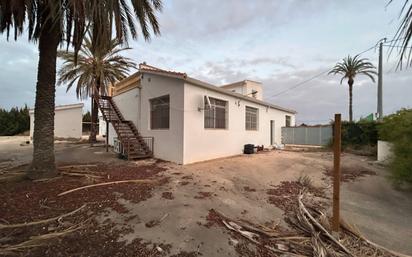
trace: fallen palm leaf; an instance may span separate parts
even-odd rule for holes
[[[309,212],[306,208],[302,201],[303,195],[304,194],[300,194],[298,198],[299,208],[307,217],[312,223],[314,225],[323,232],[323,234],[327,237],[338,246],[346,253],[350,256],[353,256],[353,254],[343,245],[325,229]]]
[[[60,169],[68,169],[83,168],[92,167],[96,167],[99,165],[93,164],[80,164],[78,165],[73,165],[61,166],[57,168]]]
[[[278,234],[274,229],[267,228],[264,226],[255,224],[252,222],[241,219],[236,221],[239,225],[249,230],[250,231],[258,233],[263,234],[269,237],[275,237],[279,236],[279,232]],[[230,220],[226,215],[221,212],[214,210],[213,211],[218,215],[226,220]]]
[[[348,256],[401,257],[412,257],[407,255],[401,254],[383,247],[366,239],[352,226],[342,221],[340,225],[344,228],[341,231],[339,240],[332,236],[328,230],[329,226],[327,216],[322,212],[303,203],[304,193],[300,192],[297,198],[297,204],[292,212],[286,213],[288,223],[298,230],[295,232],[286,234],[280,231],[271,230],[269,234],[264,227],[245,220],[235,222],[223,214],[212,209],[212,219],[220,220],[219,224],[238,234],[257,246],[272,251],[275,255],[284,256],[306,256],[325,257],[329,256],[334,257]],[[277,233],[280,236],[272,236]]]
[[[243,237],[255,244],[263,247],[272,252],[276,254],[280,254],[283,256],[301,257],[305,255],[301,255],[289,251],[290,249],[286,244],[276,243],[276,247],[262,244],[258,239],[261,239],[261,235],[267,236],[267,232],[263,231],[260,229],[254,228],[249,225],[243,226],[244,224],[240,225],[236,222],[233,221],[221,213],[215,210],[212,210],[219,216],[223,225],[230,230],[235,232],[239,234]],[[249,229],[255,232],[248,231],[248,229]],[[269,236],[273,238],[273,235]]]
[[[82,225],[76,225],[64,230],[59,232],[55,232],[41,235],[35,236],[30,237],[30,239],[19,244],[2,247],[0,247],[0,255],[9,255],[14,253],[14,252],[23,250],[29,248],[40,246],[45,243],[49,241],[58,237],[64,236],[68,234],[76,231],[82,228],[84,226]]]
[[[43,224],[51,222],[56,220],[60,220],[65,217],[73,215],[81,210],[86,207],[86,204],[85,204],[73,211],[59,216],[47,219],[36,221],[24,223],[13,224],[9,224],[5,225],[6,224],[0,224],[0,229],[16,228],[29,226]]]
[[[70,172],[61,172],[62,175],[64,175],[78,177],[83,177],[90,178],[101,179],[104,177],[100,176],[86,173]]]
[[[350,224],[343,220],[341,220],[341,227],[353,235],[359,238],[368,244],[374,247],[390,253],[396,256],[401,257],[412,257],[411,255],[408,255],[397,252],[386,248],[378,244],[371,241],[364,237],[358,229],[354,226]]]
[[[101,183],[84,186],[72,189],[58,194],[58,196],[62,196],[67,194],[81,190],[85,190],[84,189],[96,187],[110,185],[114,184],[131,183],[142,183],[153,184],[157,181],[153,180],[142,179],[139,179],[135,180],[130,180],[114,181]]]

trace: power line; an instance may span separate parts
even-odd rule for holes
[[[282,91],[271,96],[268,98],[273,98],[285,93],[296,88],[306,84],[307,83],[321,76],[330,71],[330,69],[329,69],[319,73],[308,79],[298,83],[295,85]],[[355,55],[361,55],[373,49],[375,49],[377,48],[379,43],[382,39],[377,42],[376,44],[369,48]],[[404,38],[399,38],[387,41],[385,37],[384,39],[385,41],[383,42],[388,43],[394,42],[405,39],[407,37],[402,37]],[[387,46],[389,45],[385,45],[383,46]],[[393,46],[396,47],[398,46]]]
[[[273,98],[285,93],[296,88],[306,84],[307,83],[329,72],[331,70],[329,69],[324,71],[323,71],[317,74],[310,78],[298,83],[295,85],[282,91],[271,96],[268,98]],[[378,46],[376,45],[375,45],[355,55],[360,55],[365,53],[371,50],[376,48]]]
[[[272,98],[278,96],[291,90],[301,86],[312,80],[313,80],[329,72],[329,68],[328,70],[322,72],[312,77],[297,84],[278,93],[274,95],[270,96],[270,98]]]
[[[411,49],[412,47],[403,46],[397,45],[382,45],[386,47],[397,48],[406,48]]]
[[[385,43],[389,43],[394,42],[401,40],[403,40],[407,37],[402,37],[404,38],[392,39],[394,40],[385,41]]]

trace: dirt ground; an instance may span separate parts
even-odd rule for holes
[[[328,172],[332,164],[332,154],[328,152],[300,152],[272,151],[260,154],[239,156],[183,166],[154,160],[131,162],[116,159],[114,153],[106,153],[103,147],[91,147],[87,144],[56,143],[56,159],[60,166],[70,163],[98,163],[88,171],[104,177],[100,182],[122,179],[149,179],[158,181],[155,185],[125,184],[84,190],[59,198],[57,194],[73,187],[95,183],[90,181],[66,176],[39,186],[27,181],[10,183],[0,187],[1,201],[0,224],[33,221],[67,213],[88,203],[86,210],[66,220],[71,224],[88,223],[70,234],[40,247],[25,249],[17,253],[23,256],[246,256],[239,253],[238,240],[225,230],[209,224],[208,217],[209,211],[213,209],[235,219],[247,220],[270,227],[277,226],[286,226],[283,215],[288,203],[283,196],[283,190],[291,190],[287,185],[307,175],[314,187],[323,189],[326,195],[325,204],[327,210],[330,198],[331,182]],[[394,190],[385,177],[387,171],[370,159],[345,153],[342,159],[344,178],[342,189],[342,216],[348,222],[356,225],[367,238],[386,247],[407,254],[412,254],[412,225],[410,221],[412,214],[412,193]],[[9,166],[26,163],[30,160],[31,146],[19,146],[23,138],[0,138],[0,167],[5,172]],[[54,230],[47,226],[34,228],[0,231],[0,248],[12,243],[21,243],[30,234],[35,235]]]

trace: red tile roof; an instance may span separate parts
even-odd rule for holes
[[[182,78],[186,78],[188,74],[184,73],[173,71],[164,70],[150,65],[148,65],[145,63],[140,63],[139,66],[139,71],[143,71],[156,72],[173,75],[177,76],[181,76]]]

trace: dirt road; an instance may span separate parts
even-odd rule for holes
[[[304,176],[309,177],[315,187],[326,188],[326,194],[330,196],[330,177],[326,175],[332,164],[332,154],[328,152],[303,153],[299,152],[272,151],[262,154],[246,155],[183,166],[165,162],[156,164],[149,160],[133,163],[137,167],[149,164],[163,167],[162,177],[168,178],[167,182],[155,187],[150,187],[150,196],[141,201],[134,202],[121,195],[125,192],[112,187],[103,192],[114,197],[117,208],[107,207],[95,214],[95,219],[100,226],[108,223],[113,224],[113,229],[119,232],[118,243],[130,244],[137,241],[158,251],[158,255],[195,256],[200,253],[204,256],[240,256],[236,249],[236,240],[220,228],[208,225],[207,214],[212,208],[236,219],[248,220],[271,227],[277,224],[285,226],[282,209],[269,203],[268,190],[275,188],[283,181],[295,181]],[[410,221],[412,214],[412,195],[407,192],[395,191],[385,178],[386,172],[381,166],[375,165],[371,159],[344,153],[342,161],[343,169],[346,174],[342,189],[342,208],[343,216],[348,222],[356,224],[366,237],[384,246],[406,254],[412,254],[412,225]],[[87,162],[92,158],[94,162],[104,163],[107,170],[115,169],[116,165],[128,162],[116,159],[113,153],[105,153],[103,148],[90,147],[86,144],[81,145],[71,144],[58,144],[56,148],[57,160],[62,163],[74,162],[78,163]],[[6,147],[0,143],[1,161],[27,162],[30,157],[30,146],[20,146]]]

